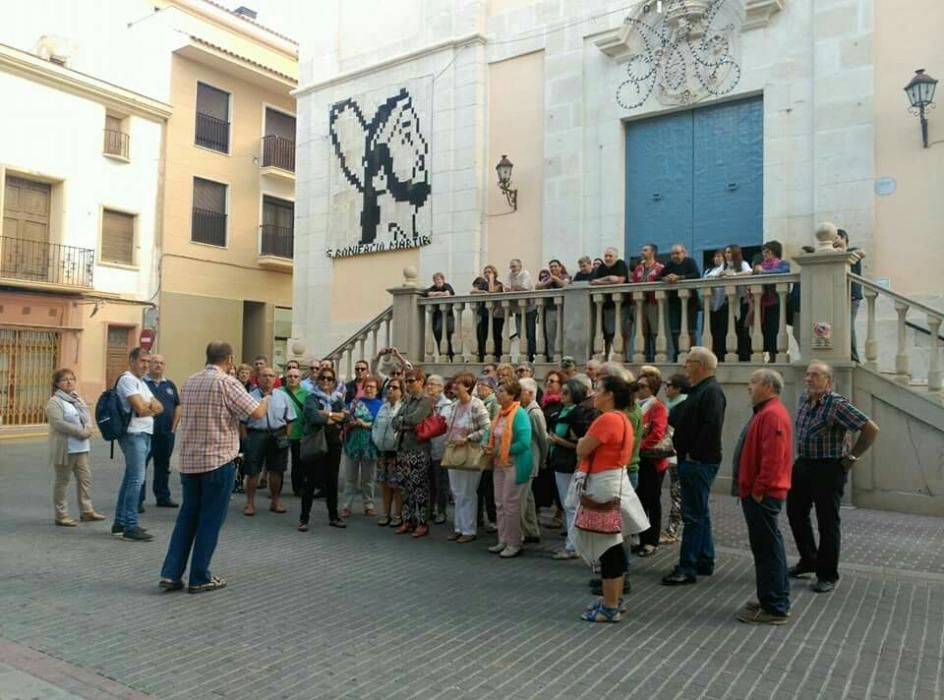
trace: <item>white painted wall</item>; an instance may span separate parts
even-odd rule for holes
[[[106,111],[104,106],[90,99],[71,94],[10,74],[0,73],[0,91],[7,106],[0,135],[0,163],[8,173],[55,181],[54,188],[61,188],[61,228],[51,227],[50,241],[99,251],[100,245],[102,206],[137,215],[137,256],[135,269],[103,264],[97,261],[94,273],[94,285],[97,290],[149,299],[156,290],[156,226],[159,189],[159,168],[162,155],[162,123],[133,116],[129,118],[130,163],[118,162],[102,155]],[[53,207],[59,200],[54,192]]]

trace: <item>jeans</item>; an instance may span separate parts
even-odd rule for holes
[[[141,489],[144,482],[146,465],[146,459],[150,450],[151,440],[151,435],[146,433],[127,433],[118,440],[125,462],[125,469],[123,479],[118,494],[116,506],[114,524],[128,529],[138,527],[138,511]]]
[[[567,473],[555,472],[556,485],[561,502],[565,502],[568,490],[573,477],[573,473]],[[575,515],[575,508],[564,508],[567,537],[564,548],[568,551],[575,551],[575,546],[571,538],[570,533],[574,523]]]
[[[779,515],[783,506],[783,501],[765,496],[760,504],[751,497],[740,499],[748,530],[750,545],[754,559],[757,595],[762,609],[769,613],[782,616],[787,614],[790,608],[788,570],[783,539],[778,524]]]
[[[161,572],[161,577],[177,580],[182,578],[189,558],[190,562],[189,586],[198,586],[208,583],[211,578],[209,566],[218,541],[219,533],[226,516],[235,474],[235,462],[230,462],[212,471],[198,474],[181,474],[182,500]]]
[[[856,362],[861,361],[858,354],[856,328],[855,325],[857,316],[861,302],[859,299],[852,299],[850,307],[851,313],[851,323],[850,327],[851,339],[851,359]]]
[[[454,531],[463,535],[475,536],[477,532],[477,511],[478,501],[477,490],[482,477],[482,472],[477,470],[468,470],[454,469],[448,471],[450,485],[455,502],[454,511]]]
[[[792,486],[787,499],[787,513],[802,565],[815,567],[817,579],[836,582],[839,578],[838,565],[840,550],[840,503],[848,475],[839,460],[813,460],[801,458],[794,463],[792,478]],[[815,506],[820,541],[817,547],[810,519],[810,511]]]
[[[715,556],[709,507],[709,495],[711,487],[719,468],[719,464],[708,464],[683,461],[678,464],[678,470],[681,488],[683,529],[678,572],[686,576],[707,575],[713,572]]]
[[[152,435],[150,452],[147,462],[153,461],[154,466],[153,477],[153,493],[158,504],[165,503],[171,500],[171,493],[169,487],[170,460],[175,444],[175,434],[170,432],[157,432]],[[146,473],[141,489],[139,503],[143,504],[146,498]]]

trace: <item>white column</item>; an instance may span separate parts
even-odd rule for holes
[[[592,298],[594,306],[594,313],[596,321],[593,342],[593,357],[600,361],[604,361],[605,343],[603,329],[603,311],[604,295],[600,294],[593,294]]]
[[[762,307],[761,304],[763,289],[763,285],[751,285],[750,290],[753,301],[753,319],[751,339],[751,361],[755,363],[764,363],[763,336],[761,322]]]
[[[876,327],[876,304],[878,296],[878,292],[866,287],[863,291],[867,302],[867,337],[865,347],[865,354],[866,360],[865,367],[873,371],[878,371],[878,347]]]
[[[643,328],[644,316],[645,292],[635,291],[632,294],[632,298],[635,305],[635,349],[632,361],[636,364],[643,364],[645,361],[645,337]]]
[[[939,334],[943,320],[939,317],[928,314],[927,321],[930,332],[930,347],[928,377],[928,387],[929,391],[938,391],[942,389],[942,377],[940,351],[940,341]]]
[[[666,292],[663,290],[657,290],[655,294],[658,306],[658,334],[655,344],[655,361],[659,363],[663,363],[667,361],[667,334],[668,324],[667,315]]]
[[[895,363],[896,381],[905,384],[910,383],[910,356],[907,345],[907,335],[906,318],[909,307],[904,302],[896,301],[895,305],[895,309],[898,315],[898,341],[897,352],[895,358]]]
[[[691,348],[691,338],[688,328],[688,300],[691,294],[691,290],[687,289],[679,289],[678,294],[681,310],[681,325],[677,350],[678,355],[674,358],[669,359],[674,362]],[[710,349],[710,343],[706,346]]]

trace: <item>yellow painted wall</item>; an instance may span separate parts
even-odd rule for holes
[[[489,165],[486,212],[486,228],[487,253],[485,263],[496,265],[502,278],[506,277],[509,259],[521,258],[535,282],[538,271],[544,267],[542,224],[544,132],[544,52],[540,51],[489,65],[488,161]],[[518,209],[513,213],[496,184],[497,178],[493,168],[505,153],[513,163],[512,186],[518,190]]]
[[[166,292],[161,294],[161,313],[160,326],[157,336],[157,349],[166,357],[169,376],[185,378],[205,365],[205,350],[207,343],[213,340],[224,340],[232,344],[236,358],[241,358],[243,301],[238,299],[228,299]]]
[[[366,322],[392,303],[387,289],[401,285],[403,281],[403,268],[407,266],[419,268],[419,249],[415,248],[346,258],[333,259],[332,286],[330,299],[333,322]],[[419,281],[420,286],[428,286],[432,282]]]
[[[892,196],[877,196],[875,210],[875,255],[871,261],[874,276],[889,277],[895,290],[907,294],[941,295],[940,262],[944,254],[944,188],[944,110],[936,109],[929,113],[930,141],[942,141],[926,150],[922,147],[918,119],[907,111],[909,104],[903,89],[917,68],[925,68],[929,74],[940,80],[935,101],[940,104],[944,98],[944,45],[939,34],[944,25],[944,3],[937,0],[902,2],[898,0],[875,0],[875,165],[877,177],[893,177],[898,185]]]

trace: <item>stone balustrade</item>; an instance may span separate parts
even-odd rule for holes
[[[377,357],[378,351],[391,345],[393,325],[393,306],[389,306],[380,313],[344,342],[325,355],[325,359],[333,359],[339,377],[345,377],[350,378],[354,376],[354,364],[359,360]],[[368,355],[368,342],[370,353]]]

